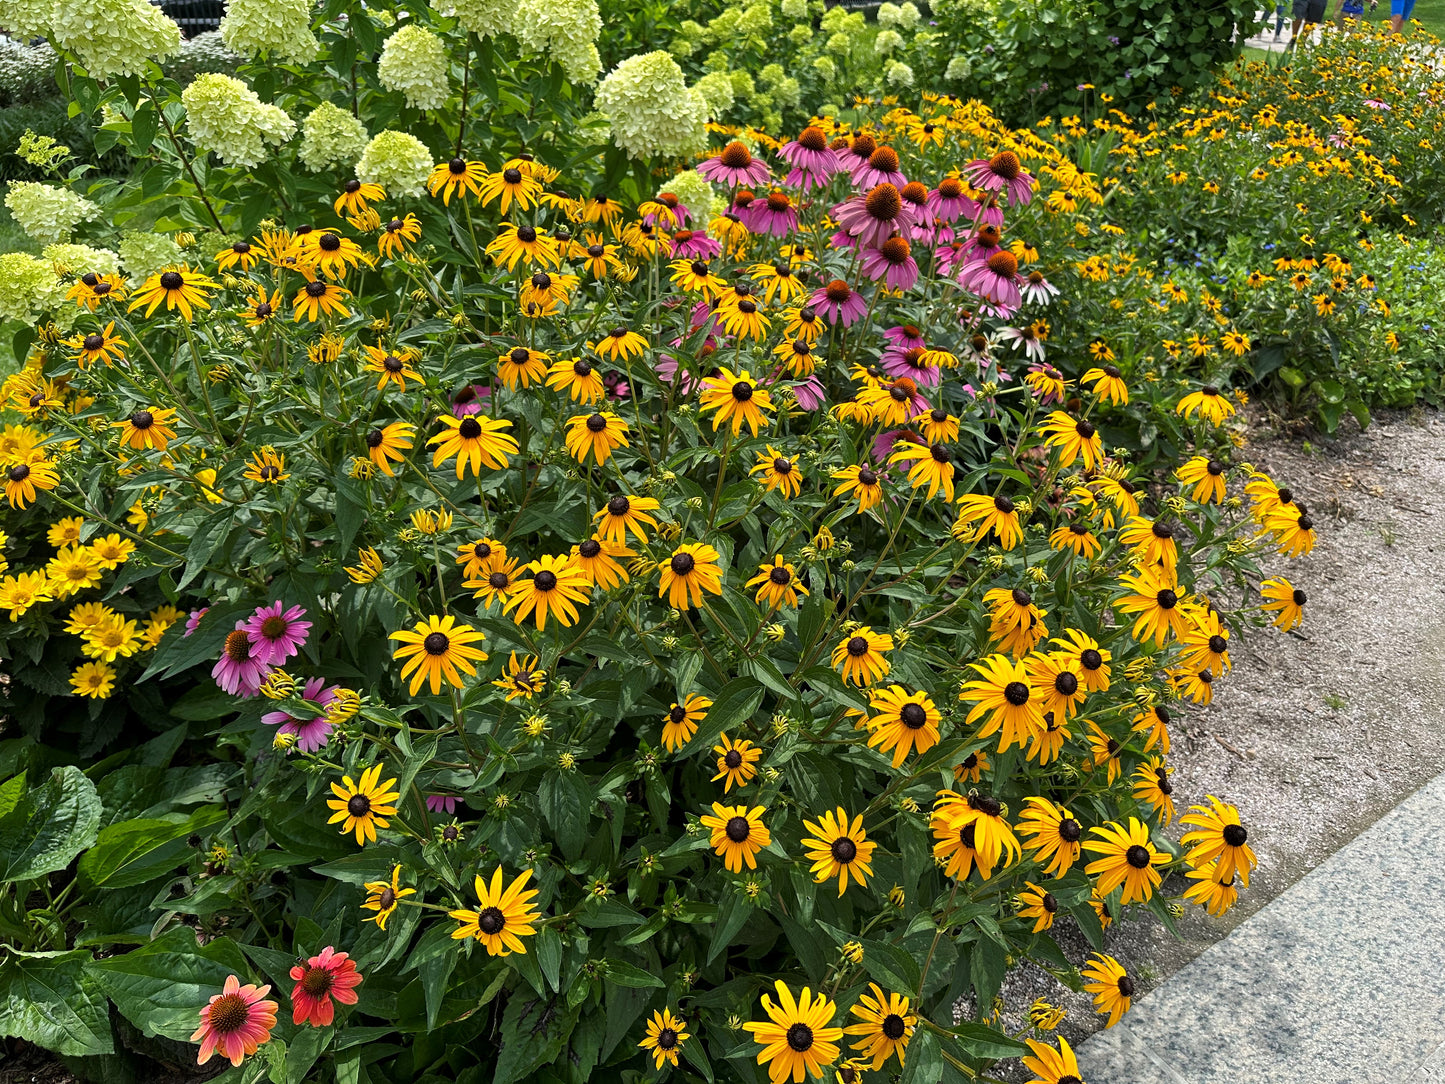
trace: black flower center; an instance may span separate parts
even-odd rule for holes
[[[1100,652],[1092,648],[1088,648],[1081,652],[1080,659],[1082,665],[1085,669],[1092,670],[1097,670],[1102,666],[1103,662]]]
[[[1040,902],[1044,910],[1051,914],[1056,913],[1058,908],[1057,900],[1052,893],[1045,892],[1041,898]]]
[[[270,316],[273,311],[272,306],[267,302],[260,302],[256,305],[255,314],[259,317],[264,318]]]
[[[1293,591],[1292,600],[1296,606],[1303,606],[1308,600],[1306,593],[1302,590],[1297,589]]]
[[[587,429],[593,433],[599,433],[605,430],[607,426],[607,420],[603,415],[595,413],[588,417],[585,423]]]
[[[533,244],[537,239],[537,235],[536,231],[533,227],[526,225],[517,228],[515,236],[520,241],[525,244]]]
[[[723,759],[724,763],[728,769],[733,770],[737,769],[742,763],[743,759],[742,755],[735,749],[731,749],[725,755]]]
[[[851,838],[844,836],[834,840],[830,847],[830,853],[835,860],[842,864],[850,864],[856,859],[858,851],[857,845]]]
[[[573,373],[579,377],[588,377],[592,372],[592,367],[591,363],[584,359],[578,359],[573,366]]]
[[[347,810],[350,815],[357,818],[367,815],[371,809],[370,799],[365,794],[355,794],[348,800]]]
[[[670,1028],[663,1028],[659,1033],[656,1040],[657,1048],[665,1051],[673,1049],[678,1044],[678,1039],[676,1031]]]
[[[787,1030],[786,1037],[789,1047],[794,1051],[800,1053],[808,1051],[813,1046],[813,1033],[810,1027],[802,1023],[795,1023]]]
[[[751,830],[749,821],[744,817],[732,817],[726,824],[725,833],[728,839],[735,843],[742,843],[748,839]]]
[[[769,579],[772,583],[780,586],[788,584],[792,578],[791,574],[786,567],[776,566],[769,571]]]
[[[946,464],[951,462],[951,454],[949,449],[943,445],[939,444],[931,445],[930,451],[932,459],[936,462]]]
[[[1225,826],[1222,833],[1225,843],[1232,847],[1240,847],[1246,843],[1248,836],[1246,829],[1236,823]]]
[[[858,480],[862,485],[871,487],[877,483],[878,479],[877,473],[867,468],[861,468],[858,474]]]
[[[498,908],[493,906],[485,909],[478,916],[478,927],[484,934],[493,935],[500,933],[506,924],[505,914]]]
[[[325,251],[332,252],[339,250],[341,247],[341,239],[333,233],[328,232],[322,234],[318,242],[318,247]]]
[[[996,496],[993,502],[996,510],[1003,514],[1011,514],[1014,510],[1013,502],[1009,498],[1002,496]]]
[[[579,544],[578,551],[581,556],[589,559],[597,557],[601,550],[601,543],[594,539],[588,539]]]
[[[899,718],[906,727],[916,730],[922,728],[927,722],[927,710],[920,704],[911,702],[906,704],[900,709]]]
[[[774,460],[773,465],[774,472],[780,475],[786,476],[792,471],[792,465],[789,459],[779,457]]]
[[[488,578],[489,586],[495,590],[502,590],[508,587],[509,583],[509,577],[505,572],[495,571],[490,574]]]
[[[1119,978],[1117,982],[1117,987],[1121,996],[1128,998],[1133,996],[1134,990],[1134,982],[1129,976],[1125,975]]]
[[[971,795],[968,803],[971,808],[993,817],[999,816],[1002,810],[1002,804],[996,797],[989,795]]]
[[[737,381],[732,388],[732,395],[734,399],[740,402],[744,402],[748,401],[753,397],[754,391],[753,385],[746,381]]]
[[[519,169],[513,168],[509,168],[503,171],[504,182],[509,185],[516,185],[520,183],[522,179],[522,175]]]
[[[1020,588],[1014,588],[1011,596],[1014,603],[1020,606],[1029,606],[1031,603],[1031,594]]]
[[[628,498],[624,496],[617,496],[609,500],[607,507],[608,513],[613,516],[624,516],[629,512],[630,506],[630,502]]]
[[[480,424],[476,419],[469,416],[461,421],[458,427],[458,433],[463,439],[470,440],[476,440],[482,433],[482,428]]]
[[[104,340],[101,335],[92,333],[85,336],[83,342],[83,346],[86,351],[94,352],[100,350],[104,344]]]
[[[466,173],[467,169],[467,164],[464,159],[457,157],[449,161],[448,166],[449,172],[455,175],[461,175]]]
[[[1222,635],[1212,635],[1207,643],[1210,651],[1215,654],[1223,654],[1227,649],[1227,641]]]
[[[1064,818],[1059,822],[1058,833],[1061,839],[1070,843],[1078,842],[1081,837],[1082,830],[1079,822],[1071,818]]]
[[[1128,864],[1137,869],[1145,869],[1149,867],[1151,861],[1149,851],[1144,847],[1136,844],[1128,848],[1125,856]]]
[[[1159,591],[1156,597],[1158,606],[1163,609],[1172,609],[1177,605],[1178,597],[1175,591],[1166,588]]]
[[[1298,526],[1301,531],[1308,531],[1312,529],[1313,525],[1312,518],[1305,514],[1300,514],[1298,521]]]
[[[1028,686],[1022,682],[1014,681],[1005,685],[1004,694],[1008,703],[1019,708],[1028,702],[1030,695]]]
[[[136,429],[144,431],[152,427],[154,423],[154,418],[151,412],[142,410],[135,413],[130,417],[130,425]]]
[[[855,636],[848,641],[846,650],[849,655],[855,658],[861,657],[869,653],[869,643],[867,639],[861,636]]]
[[[315,298],[319,298],[323,296],[327,293],[327,287],[326,283],[319,281],[314,281],[308,282],[305,288],[305,293],[310,297]]]
[[[902,1038],[906,1030],[906,1023],[899,1014],[889,1014],[884,1019],[881,1025],[882,1032],[889,1040],[896,1041]]]
[[[447,654],[450,647],[450,641],[448,636],[441,632],[432,632],[426,636],[423,642],[423,646],[426,653],[433,656],[441,656]]]
[[[551,571],[544,570],[536,573],[534,580],[535,589],[544,592],[550,592],[556,589],[558,583],[557,576]]]
[[[180,273],[172,271],[168,271],[161,274],[159,282],[162,288],[167,291],[175,291],[182,288],[184,280]]]
[[[373,429],[366,434],[365,441],[368,447],[374,449],[382,445],[384,441],[384,435],[380,429]]]
[[[395,905],[397,898],[396,891],[389,886],[381,891],[378,900],[381,910],[385,910],[389,909]]]
[[[1152,532],[1155,537],[1163,540],[1173,538],[1173,530],[1167,525],[1160,522],[1155,522],[1152,526]]]
[[[86,273],[81,276],[80,281],[86,286],[93,290],[100,281],[98,277],[95,273]]]
[[[1080,420],[1076,426],[1076,430],[1079,436],[1086,440],[1091,439],[1094,435],[1096,430],[1092,423]]]
[[[677,575],[686,575],[692,572],[696,563],[692,555],[687,553],[678,553],[671,558],[670,567],[673,573]]]
[[[971,821],[961,829],[959,833],[959,840],[962,846],[971,850],[976,848],[976,839],[975,824]]]
[[[1073,696],[1077,691],[1079,684],[1077,677],[1068,671],[1062,671],[1055,679],[1055,687],[1058,692],[1066,696]]]

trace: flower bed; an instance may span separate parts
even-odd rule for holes
[[[906,1080],[972,1079],[1014,1055],[1050,1084],[1077,1072],[1053,1006],[1034,1005],[1028,1034],[1004,1034],[993,1002],[1008,969],[1027,959],[1092,994],[1110,1025],[1128,1008],[1134,982],[1104,950],[1106,927],[1147,911],[1169,925],[1185,904],[1220,913],[1246,888],[1255,858],[1231,805],[1169,785],[1170,723],[1228,675],[1230,640],[1251,626],[1298,624],[1306,595],[1285,579],[1258,581],[1257,553],[1308,554],[1314,526],[1302,501],[1241,459],[1237,392],[1218,382],[1219,356],[1253,348],[1221,303],[1211,351],[1161,351],[1141,318],[1187,300],[1117,245],[1105,214],[1117,185],[1079,166],[1075,137],[1009,129],[977,102],[866,103],[781,140],[753,131],[705,131],[694,93],[665,55],[624,60],[597,88],[602,127],[565,80],[588,78],[587,11],[572,12],[570,37],[524,17],[506,38],[487,4],[460,4],[396,30],[375,14],[231,24],[231,47],[286,57],[179,85],[127,75],[145,65],[110,46],[70,81],[75,100],[141,161],[132,182],[84,187],[84,170],[9,195],[45,258],[3,254],[0,299],[25,366],[4,383],[5,565],[0,583],[7,716],[26,736],[0,743],[4,1030],[72,1056],[177,1056],[230,1059],[236,1079],[631,1079],[665,1070],[744,1081],[903,1070]],[[356,71],[355,110],[315,98],[326,71]],[[1077,923],[1095,953],[1074,959],[1052,938],[1055,923]],[[66,156],[40,139],[27,152],[56,171]]]

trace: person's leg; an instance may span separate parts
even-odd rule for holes
[[[1391,0],[1391,18],[1390,25],[1392,34],[1398,34],[1402,32],[1404,17],[1404,0]]]

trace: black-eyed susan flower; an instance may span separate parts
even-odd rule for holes
[[[909,998],[895,992],[886,993],[875,983],[869,983],[869,992],[861,995],[858,1002],[849,1009],[860,1021],[844,1028],[844,1034],[860,1037],[850,1044],[864,1062],[871,1062],[871,1067],[876,1073],[896,1054],[900,1070],[904,1066],[906,1050],[917,1023],[917,1016],[912,1012]]]
[[[527,172],[515,167],[508,167],[494,173],[486,174],[479,184],[478,193],[484,207],[495,201],[499,201],[498,212],[506,216],[514,204],[521,211],[530,210],[535,204],[542,191],[542,185]]]
[[[807,305],[787,311],[784,332],[787,337],[802,339],[810,344],[815,343],[826,325],[813,306]]]
[[[1180,466],[1176,472],[1176,477],[1182,486],[1192,486],[1191,497],[1194,501],[1201,503],[1211,502],[1222,503],[1225,497],[1226,489],[1225,476],[1226,468],[1225,464],[1213,458],[1201,455],[1193,457]]]
[[[514,271],[518,263],[523,262],[526,266],[559,267],[561,262],[560,251],[557,241],[529,224],[518,226],[511,223],[504,223],[495,239],[486,246],[486,252],[510,272]]]
[[[508,391],[515,391],[519,388],[526,388],[545,379],[550,358],[546,354],[520,345],[499,356],[497,372]]]
[[[703,381],[700,402],[703,410],[713,413],[713,426],[714,432],[726,422],[731,422],[732,435],[736,436],[745,422],[754,437],[768,422],[767,413],[775,409],[772,399],[767,391],[759,387],[750,373],[745,369],[735,372],[723,366],[718,374]]]
[[[841,483],[833,491],[834,496],[844,496],[858,500],[857,513],[865,512],[879,504],[882,500],[883,492],[880,475],[869,465],[851,465],[831,473],[833,478]]]
[[[1173,536],[1173,528],[1162,520],[1150,520],[1142,516],[1132,516],[1126,523],[1119,533],[1120,541],[1130,548],[1138,563],[1147,570],[1163,569],[1172,574],[1177,565],[1178,548]]]
[[[890,669],[890,664],[884,653],[894,649],[894,639],[889,633],[875,633],[870,626],[861,626],[838,642],[831,652],[831,663],[834,668],[840,668],[843,681],[858,686],[871,686],[886,677]]]
[[[1078,673],[1073,658],[1063,653],[1034,653],[1023,660],[1032,687],[1038,695],[1040,712],[1055,714],[1060,723],[1073,717],[1085,701],[1087,691]]]
[[[585,405],[589,405],[601,399],[607,392],[602,376],[588,360],[580,358],[559,359],[548,367],[546,387],[567,391],[571,399]]]
[[[630,578],[628,571],[618,558],[635,558],[637,553],[620,543],[608,541],[604,537],[594,536],[574,546],[572,550],[572,562],[575,568],[583,574],[591,584],[605,591],[628,582]]]
[[[1305,506],[1298,503],[1279,506],[1265,517],[1262,525],[1264,532],[1272,534],[1280,554],[1293,558],[1312,552],[1316,539],[1313,520]]]
[[[480,600],[483,608],[488,608],[495,600],[504,606],[519,586],[518,570],[520,565],[519,560],[504,553],[487,562],[479,571],[477,576],[466,579],[463,586],[473,590],[474,597]]]
[[[487,653],[471,645],[483,639],[484,635],[465,624],[459,624],[454,617],[431,615],[412,629],[391,633],[388,638],[402,643],[393,653],[393,659],[406,659],[401,672],[402,680],[410,679],[409,694],[415,697],[423,682],[427,682],[433,695],[440,693],[443,678],[453,688],[461,688],[464,683],[461,673],[475,677],[476,672],[473,662],[487,660]]]
[[[1084,979],[1083,990],[1092,995],[1096,1013],[1108,1016],[1106,1028],[1114,1026],[1125,1012],[1129,1010],[1135,990],[1133,981],[1122,966],[1112,957],[1096,952],[1081,972]]]
[[[964,796],[948,789],[938,792],[931,819],[934,826],[945,824],[956,832],[965,826],[972,826],[973,832],[966,838],[959,834],[959,843],[974,851],[981,876],[987,879],[991,870],[1002,861],[1006,867],[1022,860],[1022,847],[1004,816],[1002,803],[992,795],[973,793]]]
[[[493,564],[505,561],[507,556],[506,545],[498,540],[490,537],[464,542],[457,547],[456,564],[461,566],[464,579],[475,579]]]
[[[1183,845],[1190,848],[1184,858],[1196,870],[1217,859],[1220,878],[1237,876],[1243,886],[1248,888],[1250,872],[1257,864],[1256,856],[1248,843],[1248,832],[1241,824],[1237,809],[1212,795],[1207,795],[1208,806],[1196,805],[1180,818],[1181,824],[1192,828],[1180,838]]]
[[[892,685],[870,694],[869,702],[872,713],[865,721],[869,732],[868,745],[892,756],[892,767],[899,768],[911,752],[925,753],[939,742],[941,715],[932,699],[924,691],[909,693],[904,686]]]
[[[658,522],[647,513],[658,510],[660,503],[656,498],[622,494],[610,498],[606,505],[593,517],[604,539],[623,544],[629,531],[643,544],[649,542],[645,527],[658,528]]]
[[[819,885],[837,877],[839,897],[843,895],[851,877],[861,887],[872,874],[872,857],[877,844],[867,839],[861,813],[851,819],[841,806],[834,811],[825,811],[816,821],[804,819],[805,835],[802,842],[806,858],[812,862],[810,871]]]
[[[347,270],[363,264],[370,266],[371,261],[355,242],[332,231],[324,230],[305,235],[299,247],[298,266],[305,272],[318,272],[326,278],[337,279],[343,277]]]
[[[719,553],[711,546],[700,543],[686,543],[677,548],[669,559],[658,564],[660,574],[659,597],[666,597],[670,606],[680,610],[702,605],[705,593],[721,595],[722,573]]]
[[[507,665],[502,675],[490,682],[493,686],[500,689],[504,692],[509,703],[517,699],[531,700],[545,685],[547,674],[546,670],[540,667],[538,657],[534,655],[527,655],[520,659],[514,650],[510,655]]]
[[[407,389],[407,379],[421,382],[422,378],[414,367],[419,357],[418,352],[404,348],[389,349],[381,346],[367,345],[363,347],[367,357],[364,370],[378,374],[376,390],[381,392],[388,383],[393,383],[404,393]]]
[[[713,814],[700,817],[701,824],[710,831],[710,843],[716,854],[724,859],[725,868],[730,872],[740,873],[744,864],[750,869],[756,869],[756,854],[771,843],[771,834],[761,820],[765,807],[727,806],[714,802],[712,806]]]
[[[617,447],[629,447],[627,436],[630,426],[618,415],[609,411],[575,416],[568,419],[565,437],[565,444],[568,451],[578,463],[584,463],[590,454],[598,466],[606,462]]]
[[[78,307],[94,313],[104,302],[120,302],[126,299],[125,281],[117,274],[100,274],[88,272],[79,277],[65,294],[66,300],[74,301]]]
[[[1172,632],[1177,639],[1188,633],[1189,622],[1184,604],[1189,596],[1181,594],[1173,571],[1159,566],[1121,577],[1121,584],[1129,593],[1115,600],[1114,607],[1118,612],[1138,615],[1131,631],[1134,638],[1140,642],[1153,639],[1156,645],[1162,647],[1167,636]]]
[[[787,605],[796,608],[799,604],[799,595],[806,596],[810,593],[799,581],[795,567],[784,560],[782,554],[778,554],[772,561],[761,564],[756,574],[745,583],[748,588],[757,588],[755,601],[770,610],[775,610]]]
[[[1086,560],[1092,559],[1102,551],[1102,544],[1087,521],[1077,519],[1053,529],[1049,536],[1049,544],[1052,549],[1070,552]]]
[[[918,426],[925,440],[932,444],[953,442],[957,440],[959,435],[959,419],[940,408],[936,408],[920,413],[911,419],[912,423]]]
[[[1261,584],[1262,609],[1276,614],[1271,623],[1286,633],[1302,622],[1303,608],[1308,600],[1306,592],[1296,588],[1286,579],[1281,577],[1263,580]]]
[[[334,811],[327,823],[342,823],[341,834],[354,833],[359,846],[377,839],[377,828],[389,827],[388,818],[396,813],[396,802],[401,793],[392,789],[398,781],[394,778],[380,782],[383,765],[377,764],[363,770],[358,781],[345,774],[340,784],[333,782],[330,786],[335,798],[327,800],[327,806]]]
[[[441,194],[444,206],[448,206],[452,194],[479,196],[487,174],[486,166],[478,161],[468,161],[458,156],[444,163],[437,164],[432,170],[426,183],[429,192],[434,197]]]
[[[618,245],[605,243],[603,235],[588,231],[583,244],[574,248],[573,256],[580,259],[582,266],[593,279],[602,280],[622,271],[625,266],[617,254]],[[717,283],[721,286],[723,281],[718,278]],[[678,266],[673,264],[674,270]]]
[[[1164,755],[1170,753],[1170,739],[1168,726],[1171,721],[1171,713],[1161,703],[1146,708],[1134,717],[1132,729],[1134,733],[1142,733],[1146,735],[1143,748],[1147,752],[1157,744]]]
[[[959,499],[960,511],[950,533],[959,542],[974,542],[993,533],[999,546],[1006,550],[1014,548],[1023,538],[1022,524],[1013,501],[1001,495],[966,494]]]
[[[1046,876],[1062,878],[1080,857],[1083,828],[1068,809],[1042,797],[1034,796],[1025,799],[1025,807],[1019,818],[1018,831],[1024,838],[1024,844],[1034,861],[1041,865]]]
[[[1213,385],[1205,385],[1200,389],[1185,396],[1176,407],[1176,412],[1187,419],[1198,413],[1200,417],[1217,426],[1235,413],[1234,405],[1223,395],[1218,387]]]
[[[92,553],[106,570],[112,570],[126,563],[135,551],[135,543],[115,533],[102,536],[98,535],[91,540],[90,547]]]
[[[569,555],[545,555],[524,566],[533,576],[517,582],[504,602],[503,610],[510,613],[518,625],[532,615],[539,631],[544,631],[549,612],[564,628],[575,624],[578,618],[577,604],[587,605],[591,584],[586,574],[576,567]]]
[[[1076,1057],[1066,1040],[1060,1035],[1058,1051],[1046,1044],[1030,1039],[1025,1039],[1030,1053],[1021,1058],[1022,1064],[1035,1076],[1028,1084],[1082,1084],[1082,1079]],[[1045,1016],[1044,1019],[1052,1019],[1052,1016]],[[1052,1026],[1058,1026],[1056,1020]]]
[[[313,323],[322,315],[350,316],[350,311],[342,300],[352,294],[337,283],[314,278],[307,268],[308,280],[293,298],[293,322],[299,322],[304,318]]]
[[[399,901],[416,893],[415,889],[401,886],[399,880],[403,868],[398,864],[393,866],[389,881],[366,882],[363,886],[368,895],[361,905],[362,909],[376,912],[365,921],[374,921],[379,928],[384,931],[388,920],[397,908]]]
[[[669,1007],[659,1011],[654,1011],[651,1020],[647,1023],[645,1038],[636,1045],[652,1054],[656,1069],[660,1071],[665,1064],[676,1067],[681,1046],[691,1036],[686,1030],[686,1021],[674,1016]]]
[[[840,1054],[838,1043],[844,1033],[842,1028],[829,1026],[837,1011],[835,1004],[819,991],[815,998],[810,989],[805,986],[796,1001],[786,985],[778,979],[774,985],[779,999],[776,1004],[767,993],[762,995],[762,1008],[769,1018],[769,1022],[747,1022],[742,1025],[762,1049],[757,1056],[757,1063],[768,1067],[770,1084],[782,1084],[786,1081],[802,1082],[807,1075],[822,1077],[824,1067],[833,1063]]]
[[[662,743],[667,752],[675,752],[691,740],[713,703],[710,698],[697,694],[687,694],[680,703],[674,702],[663,717]]]
[[[1108,782],[1111,786],[1119,776],[1121,765],[1122,744],[1114,737],[1106,732],[1093,721],[1086,721],[1088,733],[1087,738],[1091,755],[1084,763],[1085,767],[1091,770],[1105,769]]]
[[[696,259],[692,260],[680,259],[668,264],[673,273],[670,277],[670,282],[684,292],[698,294],[709,301],[720,296],[728,287],[726,280],[714,273],[706,260]]]
[[[333,209],[338,216],[359,214],[369,209],[371,203],[378,202],[385,198],[385,192],[381,185],[371,182],[363,182],[353,178],[344,183],[342,192],[333,203]]]
[[[80,369],[84,370],[97,361],[109,366],[116,360],[125,360],[128,341],[115,335],[115,323],[111,320],[102,331],[90,333],[70,339],[69,344],[75,352],[72,359]]]
[[[381,256],[394,258],[403,252],[407,243],[413,244],[421,238],[421,225],[415,215],[409,213],[401,218],[392,218],[384,224],[377,240],[378,251]]]
[[[358,566],[346,566],[344,570],[352,583],[360,585],[374,582],[380,575],[384,569],[384,564],[380,556],[374,548],[364,548],[358,551]]]
[[[1051,892],[1031,881],[1027,881],[1025,889],[1019,892],[1015,898],[1019,917],[1034,922],[1031,932],[1038,933],[1052,928],[1059,906],[1057,900]]]
[[[1140,515],[1141,509],[1136,487],[1127,478],[1111,473],[1104,473],[1089,481],[1089,486],[1105,499],[1124,519]],[[1114,527],[1115,520],[1113,512],[1106,508],[1101,521],[1106,529]]]
[[[255,482],[273,485],[279,485],[290,477],[285,464],[285,455],[268,446],[264,446],[253,454],[242,476]]]
[[[1124,890],[1120,901],[1126,905],[1134,901],[1147,902],[1161,883],[1160,873],[1154,867],[1169,864],[1169,854],[1157,852],[1150,841],[1148,825],[1136,818],[1130,816],[1127,828],[1114,822],[1090,830],[1101,838],[1084,842],[1083,849],[1101,856],[1086,866],[1085,872],[1091,876],[1098,875],[1097,890],[1102,895],[1108,895],[1122,884]]]
[[[415,426],[405,422],[394,422],[383,427],[368,430],[363,438],[371,462],[386,475],[393,476],[392,461],[399,462],[404,460],[406,451],[412,448]]]
[[[987,754],[980,749],[970,753],[952,769],[954,777],[959,783],[976,783],[980,781],[983,772],[988,771],[991,767]]]
[[[915,489],[924,485],[928,486],[927,498],[931,499],[942,489],[946,500],[953,501],[955,469],[951,450],[945,444],[922,445],[906,440],[899,440],[894,445],[894,450],[889,458],[888,463],[912,463],[907,477]]]
[[[276,317],[283,304],[283,299],[279,289],[273,290],[269,296],[263,287],[247,299],[245,308],[240,315],[248,327],[257,328]]]
[[[1238,890],[1236,886],[1236,877],[1232,874],[1222,875],[1217,861],[1186,872],[1186,876],[1195,882],[1183,894],[1184,898],[1205,908],[1210,915],[1222,915],[1238,901]]]
[[[725,795],[736,785],[742,790],[757,774],[756,764],[763,752],[747,739],[733,740],[723,733],[720,737],[721,744],[712,748],[717,755],[717,773],[710,781],[725,780]]]
[[[121,429],[120,440],[121,447],[139,451],[164,450],[176,434],[174,423],[176,411],[170,408],[148,407],[136,411],[120,421],[111,423],[113,427]]]
[[[209,292],[219,288],[215,281],[185,266],[177,266],[151,275],[134,294],[128,307],[128,312],[144,307],[144,315],[148,319],[163,302],[167,311],[178,310],[187,323],[193,320],[193,309],[209,309]]]
[[[476,910],[460,909],[450,911],[448,916],[460,922],[458,928],[452,931],[451,938],[458,940],[473,938],[481,942],[490,956],[503,956],[527,953],[526,945],[520,938],[537,934],[536,926],[542,915],[532,907],[539,890],[526,888],[532,874],[531,870],[523,870],[505,889],[503,869],[499,866],[494,870],[490,884],[479,875],[474,878],[474,888],[479,900]]]
[[[750,475],[761,475],[760,480],[768,491],[779,490],[785,498],[797,497],[801,489],[801,472],[793,458],[785,456],[772,446],[768,445],[765,453],[759,456],[756,465],[749,470]]]
[[[624,326],[617,326],[595,343],[589,343],[588,348],[601,356],[605,356],[615,360],[624,360],[642,356],[648,347],[647,338]]]
[[[1133,792],[1135,799],[1148,804],[1154,811],[1162,826],[1168,826],[1175,815],[1175,805],[1172,797],[1173,789],[1168,777],[1172,772],[1161,756],[1152,756],[1135,770]]]
[[[971,723],[986,713],[988,717],[978,729],[977,737],[986,738],[999,731],[999,752],[1007,752],[1014,744],[1025,745],[1044,727],[1039,697],[1030,683],[1028,672],[1023,663],[1013,662],[1003,655],[991,655],[982,661],[971,664],[981,677],[964,684],[958,699],[974,703],[965,721]]]
[[[1102,441],[1095,426],[1085,419],[1075,419],[1063,411],[1053,411],[1039,428],[1040,435],[1044,437],[1048,445],[1060,449],[1059,466],[1066,467],[1081,459],[1085,470],[1092,471],[1098,467],[1104,455]]]
[[[1090,385],[1100,401],[1107,401],[1117,405],[1126,405],[1130,399],[1128,389],[1119,369],[1111,364],[1091,368],[1084,373],[1080,380],[1081,384]]]
[[[513,427],[510,420],[489,418],[483,415],[469,415],[459,418],[452,415],[441,415],[436,420],[447,429],[427,440],[428,445],[436,445],[432,464],[435,468],[452,457],[456,457],[456,478],[461,479],[464,475],[464,469],[469,466],[473,474],[479,475],[482,464],[493,469],[505,469],[508,465],[508,456],[518,454],[519,450],[516,440],[505,431]]]

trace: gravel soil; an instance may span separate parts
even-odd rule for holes
[[[1150,916],[1107,931],[1106,946],[1146,993],[1281,893],[1445,767],[1445,714],[1439,703],[1445,680],[1445,539],[1436,529],[1445,519],[1445,415],[1418,409],[1381,416],[1363,433],[1354,425],[1335,440],[1291,433],[1275,419],[1256,416],[1243,457],[1294,491],[1315,518],[1318,540],[1314,553],[1297,560],[1271,559],[1264,571],[1285,576],[1308,593],[1304,624],[1288,636],[1269,628],[1232,639],[1233,672],[1219,684],[1211,707],[1191,710],[1173,732],[1172,781],[1179,811],[1211,794],[1237,805],[1260,864],[1235,908],[1216,919],[1191,905],[1179,921],[1180,941]],[[1044,972],[1027,966],[1010,975],[1003,988],[1005,1022],[1017,1033],[1030,1003],[1040,995],[1069,1008],[1060,1032],[1074,1044],[1103,1025],[1086,995],[1072,993]],[[1091,950],[1076,928],[1055,928],[1070,959],[1084,959]],[[1164,886],[1175,896],[1186,882],[1177,877]],[[1014,1079],[1017,1062],[1001,1073]]]

